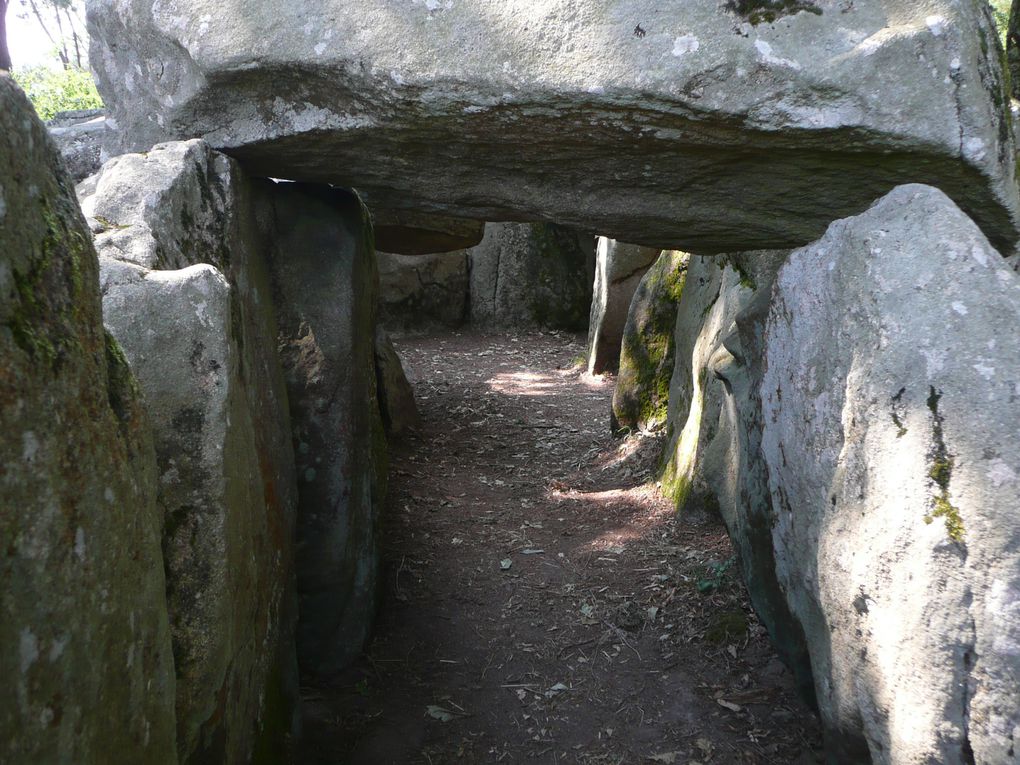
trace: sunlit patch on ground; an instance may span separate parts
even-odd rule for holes
[[[531,372],[513,372],[511,373],[501,373],[486,381],[490,388],[497,392],[513,396],[530,396],[547,395],[558,392],[562,387],[562,379],[556,376]]]

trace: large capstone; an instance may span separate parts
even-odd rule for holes
[[[548,220],[604,234],[625,241],[704,254],[801,246],[820,237],[832,220],[858,213],[897,184],[920,181],[940,187],[974,218],[1002,252],[1013,250],[1019,202],[1000,46],[987,4],[975,1],[809,0],[795,3],[623,0],[494,3],[487,0],[325,0],[319,2],[264,0],[90,0],[91,63],[119,131],[117,150],[145,150],[161,140],[201,136],[267,176],[354,186],[365,192],[371,207],[408,208],[484,220]]]
[[[0,673],[7,687],[0,708],[0,761],[15,763],[95,763],[109,761],[175,763],[174,676],[156,501],[156,458],[137,383],[116,341],[103,331],[96,251],[59,156],[27,99],[6,75],[0,74],[0,427],[0,533],[4,546],[0,571]]]
[[[164,521],[163,544],[175,660],[178,747],[180,762],[250,762],[255,751],[283,759],[294,745],[297,676],[294,648],[293,537],[297,499],[286,390],[276,351],[276,330],[262,234],[252,208],[252,183],[233,161],[197,140],[158,146],[148,153],[119,156],[80,189],[99,247],[105,321],[137,375],[153,420],[160,475],[158,501]]]
[[[896,189],[861,216],[834,223],[820,242],[793,253],[779,272],[764,337],[765,369],[761,389],[764,456],[772,502],[776,572],[807,638],[820,709],[835,761],[978,763],[1014,763],[1020,746],[1020,537],[1020,445],[1016,409],[1020,371],[1020,277],[1006,266],[979,229],[947,196],[934,188],[912,185]]]
[[[592,283],[594,267],[593,238],[559,225],[542,224],[488,223],[481,243],[470,250],[470,318],[473,325],[498,328],[535,328],[580,331],[586,329],[592,298]]]

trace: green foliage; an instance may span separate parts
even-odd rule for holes
[[[51,120],[59,111],[102,108],[103,104],[91,74],[87,71],[75,68],[63,69],[54,69],[44,66],[37,66],[13,71],[13,79],[26,93],[33,104],[40,118],[44,120]]]
[[[697,590],[702,593],[707,593],[721,588],[726,580],[728,571],[736,562],[736,556],[734,556],[721,563],[716,563],[708,567],[704,576],[697,581]]]
[[[1006,37],[1010,12],[1011,0],[990,0],[990,4],[1004,50],[1006,46]]]

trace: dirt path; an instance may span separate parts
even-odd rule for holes
[[[328,688],[305,688],[307,762],[384,765],[394,763],[815,763],[819,744],[817,721],[797,700],[737,581],[730,545],[720,524],[679,522],[649,479],[662,442],[652,438],[613,439],[607,434],[611,382],[587,379],[573,364],[583,350],[583,338],[565,334],[507,337],[464,334],[405,339],[396,343],[416,392],[425,424],[422,436],[393,450],[385,539],[385,598],[376,633],[364,659]]]

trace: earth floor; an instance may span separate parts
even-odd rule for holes
[[[724,528],[718,520],[678,518],[654,482],[662,437],[637,435],[615,440],[608,431],[613,379],[587,376],[579,364],[585,338],[567,333],[486,335],[465,332],[394,339],[422,412],[422,432],[391,448],[390,483],[383,534],[385,591],[373,640],[358,663],[327,685],[304,688],[305,762],[358,765],[466,763],[776,763],[805,765],[821,761],[818,721],[796,696],[791,680],[750,608]]]

